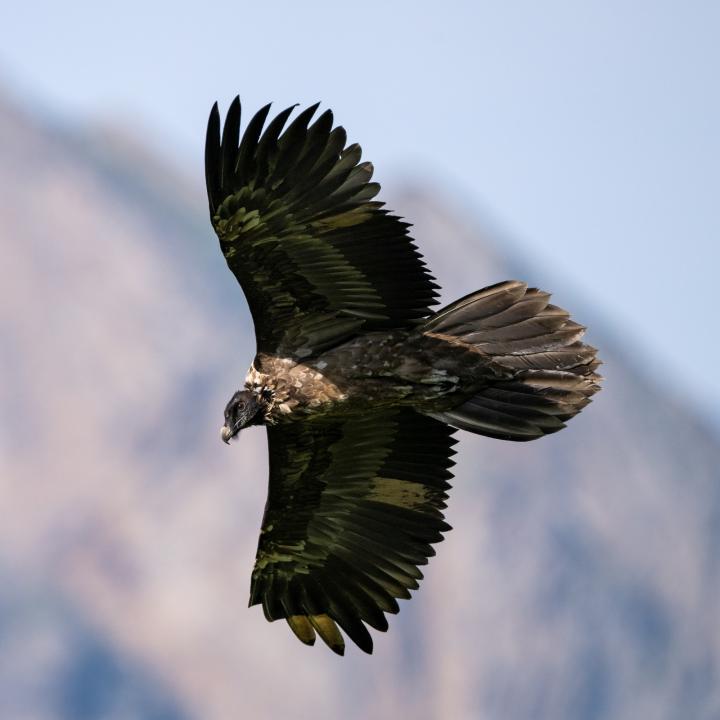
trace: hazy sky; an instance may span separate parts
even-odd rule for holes
[[[0,12],[0,73],[16,92],[68,120],[117,117],[143,127],[188,169],[199,174],[205,121],[215,98],[225,106],[238,91],[249,110],[273,99],[279,106],[323,100],[375,163],[377,178],[390,186],[403,176],[442,186],[447,197],[488,217],[535,260],[569,278],[596,305],[638,358],[653,355],[652,371],[680,393],[689,391],[720,424],[720,373],[715,371],[720,342],[716,316],[720,221],[720,100],[718,91],[720,2],[607,1],[399,2],[141,2],[5,3]]]

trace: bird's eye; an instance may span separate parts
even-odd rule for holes
[[[244,401],[238,401],[237,405],[237,409],[242,411],[243,410],[244,410],[246,406],[246,402]]]

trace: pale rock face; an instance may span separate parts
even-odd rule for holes
[[[284,627],[266,624],[259,609],[245,607],[266,488],[267,464],[263,430],[249,431],[231,449],[221,445],[216,431],[227,394],[255,353],[247,310],[212,238],[198,177],[188,201],[185,183],[169,171],[145,174],[146,165],[105,145],[105,155],[49,132],[13,109],[0,105],[0,243],[3,247],[0,368],[0,555],[4,592],[0,624],[12,650],[0,664],[0,716],[73,718],[48,687],[65,688],[77,644],[62,638],[69,612],[130,668],[173,699],[167,718],[349,718],[385,717],[579,720],[717,717],[720,712],[720,654],[718,528],[720,444],[691,411],[647,383],[558,282],[524,271],[522,278],[556,291],[556,299],[594,329],[589,340],[603,349],[605,388],[592,405],[559,434],[523,446],[465,435],[462,441],[447,516],[454,528],[427,567],[421,589],[377,640],[372,658],[353,651],[341,660],[322,647],[305,648]],[[395,209],[415,223],[413,231],[443,286],[447,300],[519,272],[490,248],[482,231],[427,193],[396,198]],[[108,706],[112,718],[151,717],[150,704]],[[90,662],[82,686],[89,694],[114,678]],[[19,587],[35,587],[33,603],[13,600]],[[68,612],[47,612],[60,600]]]

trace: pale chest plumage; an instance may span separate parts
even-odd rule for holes
[[[334,406],[346,400],[349,395],[322,372],[323,362],[302,363],[289,358],[283,358],[267,355],[259,355],[250,367],[245,380],[245,386],[259,394],[265,391],[270,391],[270,403],[265,415],[267,423],[274,424],[285,419],[293,419],[293,416],[330,412]]]

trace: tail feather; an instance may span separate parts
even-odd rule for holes
[[[471,330],[484,319],[498,314],[512,306],[523,298],[527,288],[526,284],[518,281],[506,281],[480,290],[456,301],[434,314],[425,324],[424,329],[434,333],[456,335],[465,328]]]
[[[423,331],[451,342],[468,344],[487,356],[490,364],[508,379],[494,383],[457,407],[435,416],[454,426],[492,437],[520,441],[532,439],[561,430],[567,421],[589,403],[593,394],[599,390],[600,377],[595,371],[599,365],[595,348],[580,341],[586,328],[571,320],[568,312],[549,303],[550,295],[518,281],[508,281],[484,289],[463,298],[441,310],[425,323]]]
[[[576,341],[565,347],[537,351],[529,353],[518,353],[495,356],[494,360],[504,367],[520,370],[533,370],[554,369],[559,370],[571,368],[578,374],[591,374],[599,366],[600,362],[595,357],[597,351],[594,347]]]
[[[500,330],[475,332],[462,336],[462,340],[491,355],[526,355],[564,347],[578,340],[584,334],[585,328],[569,321],[557,329],[542,326],[542,322],[538,321],[533,325],[529,320]]]

